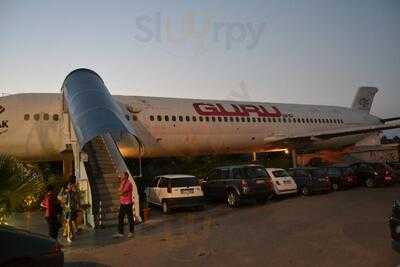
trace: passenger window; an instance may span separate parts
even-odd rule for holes
[[[238,117],[236,117],[236,122],[240,122],[240,118]]]
[[[132,119],[133,121],[137,121],[138,119],[139,118],[135,115],[132,115]]]
[[[60,120],[59,119],[59,115],[58,114],[54,114],[53,116],[53,120],[56,121]]]
[[[45,121],[48,121],[49,119],[49,114],[45,113],[43,117]]]
[[[276,123],[276,119],[274,118],[272,118],[272,120],[275,124]]]
[[[192,117],[192,118],[195,123],[197,121],[197,117],[195,116]]]
[[[256,122],[256,118],[253,117],[252,120],[254,122]]]
[[[165,115],[164,119],[165,117],[165,121],[169,121],[169,116],[167,115]]]
[[[249,117],[247,117],[247,122],[251,122],[251,118]]]
[[[268,122],[271,123],[272,122],[271,118],[268,118]]]
[[[203,117],[201,115],[199,118],[200,123],[201,122],[203,122]]]
[[[173,119],[171,120],[175,122],[176,120],[176,116],[174,114],[171,119]]]
[[[222,117],[218,117],[218,121],[221,122],[222,121]]]
[[[166,188],[168,187],[169,179],[163,178],[161,178],[160,182],[158,187],[161,188]]]
[[[30,119],[30,115],[29,114],[25,114],[24,116],[24,120],[27,121]]]
[[[281,118],[278,118],[278,122],[281,123]]]
[[[228,117],[224,117],[224,121],[227,122],[228,122]]]
[[[266,118],[264,116],[263,119],[262,119],[265,124],[266,122]]]
[[[242,169],[238,168],[234,168],[233,170],[232,168],[232,178],[235,179],[242,179],[243,176]]]
[[[125,115],[126,118],[129,122],[130,118],[129,115]]]
[[[230,117],[230,122],[234,122],[234,117]]]
[[[162,121],[162,117],[159,115],[158,114],[157,119],[158,121]]]
[[[38,114],[34,114],[34,120],[37,121],[40,119],[40,115]]]
[[[183,120],[183,116],[179,116],[179,121],[182,122]]]
[[[152,114],[150,117],[150,121],[154,121],[154,116]]]
[[[261,122],[261,118],[258,117],[257,120],[259,122]]]
[[[205,121],[208,122],[209,122],[210,118],[209,120],[209,117],[205,117]]]
[[[215,122],[216,121],[215,117],[211,117],[212,121]]]
[[[186,121],[189,122],[190,120],[190,116],[186,116]]]
[[[225,180],[230,179],[230,170],[228,169],[223,169],[221,173],[221,179]]]
[[[242,117],[241,120],[243,122],[247,121],[246,120],[245,117]]]

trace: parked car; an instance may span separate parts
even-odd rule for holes
[[[203,184],[204,193],[207,198],[220,200],[224,199],[229,207],[238,207],[243,199],[255,199],[260,202],[264,202],[273,194],[273,189],[271,180],[263,166],[252,164],[246,165],[239,165],[219,167],[212,170],[205,178]]]
[[[391,233],[392,241],[392,248],[399,253],[400,253],[400,200],[395,200],[393,206],[392,211],[392,215],[389,221],[389,225]]]
[[[328,177],[330,181],[333,190],[338,191],[336,190],[347,189],[356,186],[358,182],[353,170],[351,167],[343,165],[344,166],[336,166],[322,167],[318,169],[322,169],[320,170],[324,172],[325,177]]]
[[[364,184],[367,187],[371,187],[391,185],[395,182],[395,179],[390,168],[386,164],[380,163],[371,163],[361,162],[350,165],[354,171],[354,173],[358,180],[360,184]]]
[[[328,178],[324,177],[323,172],[316,168],[294,168],[289,170],[289,173],[296,183],[299,191],[304,195],[309,195],[313,193],[322,192],[329,192],[331,189],[331,184]]]
[[[183,207],[196,207],[200,209],[204,209],[204,195],[197,177],[189,175],[161,175],[163,176],[158,176],[153,179],[152,184],[146,190],[146,194],[148,203],[161,207],[164,213],[169,213],[171,209]]]
[[[0,226],[0,242],[3,246],[0,250],[0,266],[11,266],[15,267],[24,266],[64,266],[64,255],[60,245],[54,240],[42,235],[32,233],[24,230],[18,229],[8,226]]]
[[[293,194],[298,192],[297,185],[293,178],[289,175],[287,171],[283,169],[271,168],[267,168],[266,170],[272,181],[274,193],[276,195],[280,195]]]

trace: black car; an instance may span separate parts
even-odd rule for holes
[[[203,185],[203,190],[206,197],[210,199],[225,200],[228,206],[233,207],[239,207],[241,200],[248,199],[255,199],[261,202],[265,202],[273,193],[272,183],[264,167],[260,165],[249,164],[247,165],[238,165],[219,167],[214,169],[204,178]]]
[[[359,184],[363,184],[367,187],[371,187],[391,185],[395,182],[395,179],[390,168],[386,164],[380,163],[373,163],[362,162],[356,163],[351,165],[355,175],[357,177]]]
[[[324,172],[319,169],[315,168],[293,168],[289,170],[289,173],[296,183],[300,192],[304,195],[310,195],[311,193],[322,192],[329,192],[331,189],[331,184],[329,178],[325,177]]]
[[[339,165],[337,166],[321,167],[317,169],[320,169],[324,174],[321,176],[328,177],[331,183],[332,187],[332,189],[336,191],[338,190],[347,189],[356,186],[358,182],[353,170],[351,167],[343,165]]]
[[[2,246],[0,250],[0,266],[11,266],[15,267],[20,266],[64,266],[64,255],[59,244],[54,240],[44,236],[26,231],[7,226],[0,226],[0,242]]]
[[[400,200],[396,200],[393,205],[392,212],[392,216],[389,221],[390,231],[391,231],[392,243],[392,248],[399,253],[400,253]]]

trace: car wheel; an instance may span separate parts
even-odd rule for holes
[[[238,194],[234,191],[228,191],[227,195],[226,200],[228,207],[235,208],[239,206],[239,198]]]
[[[164,214],[168,214],[170,211],[170,209],[169,209],[167,201],[163,201],[162,204],[162,210]]]
[[[302,194],[306,196],[308,196],[310,193],[309,189],[307,187],[303,187],[301,190]]]
[[[339,185],[337,183],[333,183],[332,185],[332,189],[335,191],[338,191],[339,189]]]
[[[366,187],[371,188],[375,186],[375,182],[374,179],[370,178],[368,178],[365,182]]]

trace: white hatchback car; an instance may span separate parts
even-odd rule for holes
[[[162,207],[163,213],[168,213],[172,208],[185,207],[195,207],[200,209],[204,209],[204,195],[197,177],[189,175],[164,175],[155,177],[150,187],[146,188],[147,201],[152,204]]]
[[[288,174],[286,170],[282,169],[274,168],[266,168],[267,172],[271,178],[275,195],[279,195],[292,194],[299,192],[298,191],[297,185],[293,178]]]

